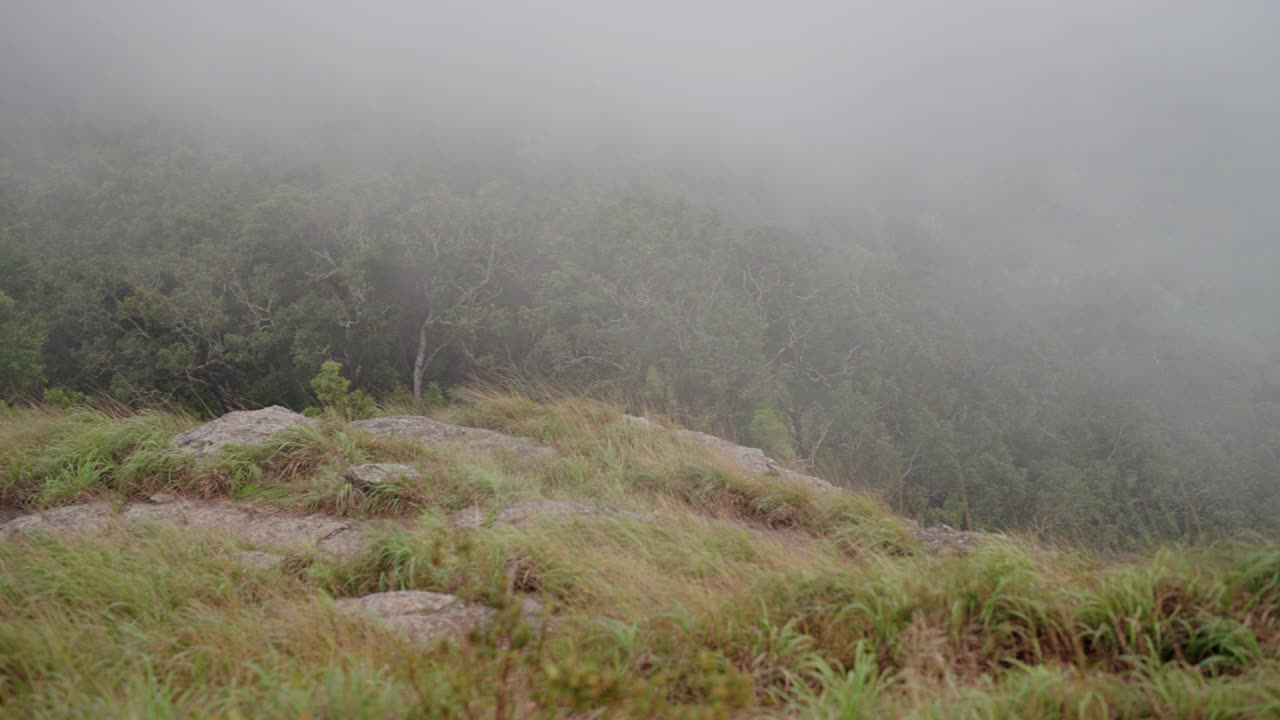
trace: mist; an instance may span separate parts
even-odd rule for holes
[[[1276,143],[1267,141],[1278,111],[1277,49],[1268,40],[1280,12],[1263,1],[1210,10],[1198,2],[1073,3],[1068,7],[1035,7],[1019,2],[984,2],[958,9],[954,3],[798,3],[784,11],[769,4],[720,2],[631,4],[557,1],[528,6],[507,3],[285,2],[255,3],[20,3],[5,12],[5,89],[10,102],[27,93],[137,111],[203,113],[252,125],[315,122],[334,114],[403,123],[443,117],[469,125],[570,132],[706,148],[716,159],[770,160],[811,175],[899,172],[951,183],[1012,167],[1061,165],[1124,189],[1125,176],[1194,175],[1211,187],[1247,191],[1275,163]]]
[[[580,149],[607,142],[707,172],[754,177],[770,195],[847,203],[847,192],[873,193],[890,179],[926,203],[974,205],[1011,183],[1041,182],[1067,206],[1099,215],[1123,233],[1159,236],[1265,236],[1275,226],[1280,154],[1273,130],[1280,115],[1280,51],[1268,40],[1280,17],[1273,3],[1238,3],[1208,10],[1199,2],[1081,3],[1046,8],[1021,2],[927,3],[804,2],[782,9],[767,3],[606,3],[557,1],[532,5],[487,2],[263,3],[17,3],[5,11],[3,85],[6,104],[39,98],[130,121],[157,116],[284,137],[341,122],[392,128],[463,128],[515,137],[567,137]]]
[[[291,191],[307,195],[306,239],[293,252],[313,263],[367,262],[365,246],[331,240],[357,224],[378,237],[455,232],[461,254],[476,237],[513,237],[511,262],[537,267],[543,282],[505,289],[506,328],[485,352],[453,336],[424,367],[414,317],[387,321],[384,358],[365,357],[338,340],[288,346],[307,374],[340,354],[359,387],[461,383],[469,373],[554,357],[542,370],[585,387],[659,393],[672,414],[710,418],[726,431],[765,444],[760,417],[778,413],[795,456],[826,472],[866,476],[916,514],[951,512],[944,490],[907,498],[903,463],[932,434],[909,408],[924,407],[962,434],[968,408],[1022,392],[1020,416],[989,412],[1017,472],[1048,478],[1048,457],[1113,464],[1120,484],[1180,463],[1181,483],[1205,460],[1151,459],[1196,433],[1214,436],[1215,460],[1252,447],[1247,474],[1226,496],[1275,498],[1270,399],[1280,385],[1280,242],[1280,45],[1280,6],[1269,2],[820,2],[367,2],[10,2],[0,9],[0,174],[13,246],[55,272],[40,248],[101,246],[116,254],[160,226],[177,256],[222,233],[244,244],[267,220],[240,221]],[[719,384],[723,366],[702,376],[657,350],[633,368],[607,323],[588,334],[591,299],[554,290],[606,278],[615,316],[647,313],[649,286],[605,261],[620,219],[639,224],[617,247],[662,235],[662,256],[691,256],[745,290],[735,303],[759,308],[760,365],[713,399],[694,389]],[[865,399],[884,458],[852,462],[812,435],[806,408],[825,407],[823,423],[854,422],[831,407],[832,377],[848,378],[847,413]],[[795,260],[792,297],[832,303],[799,322],[742,278]],[[1133,403],[1156,430],[1137,441],[1130,410],[1080,411],[1093,424],[1059,447],[1045,444],[1075,419],[1046,420],[1047,406],[1098,408],[1117,397]],[[796,327],[828,329],[822,370],[777,360],[796,350]],[[30,317],[47,318],[67,298],[16,279],[7,291]],[[236,402],[301,401],[307,384],[291,377],[277,387],[236,385]],[[276,272],[289,230],[278,231],[236,274]],[[182,396],[180,384],[136,375],[117,387],[120,397]],[[79,384],[70,354],[44,351],[49,383]],[[384,279],[386,308],[412,307],[415,281]],[[93,355],[66,320],[49,320],[49,337]],[[232,402],[231,381],[219,377],[200,396],[199,403]],[[520,325],[561,300],[583,315]],[[103,362],[85,391],[124,382],[118,370]],[[1017,526],[1031,509],[992,510],[990,524]],[[365,285],[326,291],[350,312]],[[901,368],[903,356],[932,358],[934,375]],[[137,181],[128,164],[150,152],[179,160],[138,164]],[[651,281],[691,293],[655,264]],[[890,375],[918,399],[888,399]],[[871,346],[881,359],[856,371],[854,359]],[[51,209],[61,198],[85,204],[79,215]],[[1001,455],[976,436],[952,442]],[[215,219],[186,228],[177,211]],[[374,288],[377,264],[353,272]],[[121,228],[154,213],[153,229]],[[602,365],[582,378],[583,356]]]

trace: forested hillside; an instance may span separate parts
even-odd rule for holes
[[[697,0],[500,0],[14,0],[0,3],[0,718],[670,718],[707,719],[1280,718],[1280,42],[1280,3],[1183,1]]]
[[[1164,538],[1196,542],[1240,531],[1273,532],[1280,514],[1280,373],[1273,279],[1280,267],[1273,252],[1222,259],[1193,227],[1161,256],[1139,253],[1147,236],[1083,209],[1061,185],[1029,175],[989,177],[979,197],[911,195],[892,183],[809,197],[806,207],[767,191],[769,178],[709,178],[693,161],[675,165],[617,144],[568,153],[559,137],[318,123],[288,140],[163,121],[95,121],[74,112],[8,108],[0,137],[0,388],[10,403],[104,395],[130,405],[172,404],[211,414],[241,407],[315,405],[313,378],[333,360],[352,386],[386,402],[436,404],[469,378],[616,398],[811,467],[837,484],[877,490],[909,517],[966,528],[1022,530],[1116,548]]]

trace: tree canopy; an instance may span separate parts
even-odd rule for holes
[[[1120,547],[1155,538],[1201,539],[1246,529],[1271,533],[1280,517],[1280,383],[1272,318],[1221,324],[1239,298],[1154,266],[1141,273],[1074,274],[1082,256],[1098,259],[1098,231],[1081,220],[1063,224],[1052,199],[1010,195],[1005,206],[943,206],[927,214],[892,199],[864,198],[801,222],[728,186],[706,187],[611,154],[569,169],[530,142],[477,150],[441,141],[390,153],[387,137],[355,138],[343,153],[267,151],[246,141],[150,126],[103,129],[66,122],[26,123],[26,134],[5,146],[0,185],[0,392],[11,401],[38,397],[45,387],[102,393],[129,404],[174,403],[210,413],[275,403],[304,408],[324,393],[359,408],[371,397],[422,396],[478,378],[554,385],[622,400],[807,465],[837,483],[878,489],[909,516],[959,527],[1024,530]]]

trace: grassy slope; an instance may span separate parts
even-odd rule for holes
[[[195,496],[234,496],[301,510],[399,519],[364,556],[347,562],[296,555],[279,571],[237,566],[226,541],[162,528],[120,527],[103,539],[36,537],[0,545],[0,712],[11,717],[526,717],[749,717],[762,714],[808,717],[1280,717],[1280,552],[1273,548],[1168,549],[1136,562],[1105,565],[1082,554],[999,540],[965,559],[924,556],[881,503],[853,492],[832,497],[749,476],[668,434],[622,422],[618,409],[581,400],[541,404],[516,396],[476,393],[468,403],[443,410],[442,419],[525,435],[556,446],[557,457],[537,464],[376,440],[335,421],[198,464],[168,449],[168,439],[195,421],[164,413],[20,410],[0,416],[0,504],[37,508],[91,496],[130,497],[165,489]],[[510,609],[518,592],[535,592],[554,609],[554,631],[525,626],[513,608],[471,641],[423,649],[334,614],[329,598],[387,589],[431,589]],[[491,515],[514,501],[546,497],[595,500],[649,515],[648,522],[597,516],[465,532],[448,527],[448,513],[475,504]],[[351,492],[336,476],[348,462],[393,459],[418,464],[427,478],[369,497]]]

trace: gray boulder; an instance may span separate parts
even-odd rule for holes
[[[786,482],[822,490],[833,490],[837,488],[826,480],[792,470],[766,455],[761,449],[742,446],[712,435],[687,429],[679,429],[674,431],[678,437],[694,444],[699,445],[731,459],[747,472],[774,476]],[[639,416],[623,415],[625,421],[642,427],[661,429],[656,423]]]
[[[410,465],[387,463],[373,463],[352,466],[346,469],[340,477],[359,490],[371,490],[381,486],[391,485],[404,480],[420,480],[423,476],[417,469]]]
[[[483,526],[484,520],[484,515],[479,507],[472,506],[459,511],[453,514],[449,520],[450,524],[454,527],[466,529],[477,529]]]
[[[913,519],[907,519],[906,522],[913,535],[928,553],[938,555],[962,556],[968,554],[982,545],[990,537],[983,533],[955,529],[945,524],[927,527],[923,527]]]
[[[492,618],[495,611],[489,608],[467,603],[452,595],[421,591],[397,591],[379,593],[338,601],[337,608],[342,612],[371,619],[400,634],[413,643],[424,644],[447,637],[461,637]]]
[[[560,517],[574,515],[610,515],[637,520],[645,519],[638,514],[599,504],[565,501],[542,500],[517,503],[500,512],[496,523],[503,524],[518,525],[548,517]]]
[[[283,562],[285,558],[281,555],[258,551],[237,551],[231,555],[236,561],[245,566],[256,569],[267,570],[278,568]]]
[[[349,557],[364,549],[363,526],[355,522],[324,515],[298,516],[258,507],[249,503],[223,500],[202,501],[162,498],[161,502],[128,504],[116,515],[110,502],[103,501],[74,504],[16,518],[0,527],[0,540],[35,531],[85,533],[103,532],[115,520],[157,523],[229,535],[238,540],[269,547],[313,549],[330,555]]]
[[[377,436],[415,440],[430,445],[460,445],[473,450],[502,450],[510,452],[527,461],[551,455],[554,450],[522,438],[484,429],[453,425],[418,416],[394,416],[358,421],[351,425]]]
[[[271,406],[260,410],[246,411],[234,411],[179,435],[173,439],[173,445],[197,456],[212,454],[229,445],[257,445],[265,443],[277,433],[297,426],[312,427],[316,422],[280,406]]]

